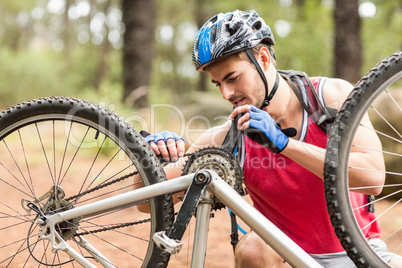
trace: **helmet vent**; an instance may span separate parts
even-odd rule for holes
[[[214,24],[216,23],[218,16],[217,14],[216,16],[215,16],[211,19],[210,20],[211,23]]]
[[[260,30],[262,28],[262,24],[261,21],[257,21],[252,27],[253,30]]]

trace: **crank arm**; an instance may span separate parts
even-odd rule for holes
[[[172,228],[169,233],[168,237],[171,239],[178,240],[180,241],[193,215],[195,210],[199,203],[201,199],[202,194],[206,187],[211,181],[211,176],[209,172],[205,170],[202,170],[196,173],[190,186],[188,189],[178,214]]]
[[[178,254],[183,244],[181,241],[180,241],[198,205],[201,200],[203,194],[206,187],[211,181],[211,176],[209,172],[205,170],[201,170],[194,175],[191,185],[188,188],[181,207],[174,223],[168,235],[166,235],[164,231],[156,232],[153,236],[153,240],[157,246],[166,252],[172,255]]]

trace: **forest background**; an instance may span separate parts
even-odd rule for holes
[[[249,0],[245,1],[179,0],[0,0],[0,109],[5,108],[28,99],[58,95],[80,98],[102,105],[114,111],[132,123],[135,127],[153,132],[167,128],[180,133],[192,141],[191,135],[225,120],[231,109],[230,104],[223,100],[205,75],[201,75],[195,71],[191,61],[192,43],[199,27],[212,16],[220,12],[255,9],[272,28],[276,41],[275,50],[279,69],[290,69],[301,70],[312,76],[341,77],[354,83],[380,60],[402,48],[402,0],[374,0],[368,1],[346,0]],[[192,133],[182,133],[191,129]]]

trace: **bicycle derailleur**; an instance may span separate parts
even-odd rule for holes
[[[40,197],[32,201],[25,199],[21,199],[21,204],[24,209],[29,215],[33,209],[37,214],[37,221],[33,221],[30,229],[32,229],[35,224],[35,222],[42,226],[41,235],[39,236],[47,237],[50,233],[49,229],[44,228],[46,221],[46,215],[50,215],[64,211],[70,210],[74,207],[72,202],[65,199],[65,192],[61,187],[56,185],[57,186],[52,186],[50,190]],[[78,228],[79,224],[79,218],[65,221],[59,223],[55,225],[55,230],[60,238],[65,241],[72,239],[77,233]],[[35,243],[34,241],[32,245],[28,241],[28,247],[34,247]],[[61,242],[59,241],[52,241],[55,242]]]
[[[213,147],[207,147],[209,148],[204,148],[194,153],[188,155],[188,159],[182,171],[182,176],[192,173],[195,173],[203,169],[209,169],[214,171],[228,184],[236,191],[243,196],[245,193],[245,188],[243,184],[243,173],[239,163],[237,159],[225,149]],[[219,210],[225,207],[225,205],[219,201],[215,196],[212,203],[212,210]]]

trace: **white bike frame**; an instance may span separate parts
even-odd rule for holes
[[[308,268],[321,267],[317,262],[277,227],[244,199],[230,186],[219,177],[215,172],[209,170],[207,171],[211,176],[211,181],[202,195],[202,199],[197,209],[194,244],[191,267],[196,268],[204,267],[211,206],[211,195],[215,196],[230,209],[264,240],[268,244],[290,264],[294,267]],[[186,190],[193,181],[194,173],[175,179],[151,185],[89,204],[74,208],[70,210],[58,213],[47,217],[45,223],[40,222],[41,234],[41,238],[50,240],[54,251],[63,250],[84,267],[95,267],[94,265],[68,245],[58,234],[55,230],[55,225],[60,222],[66,221],[77,218],[83,218],[109,211],[116,210],[121,207],[133,205],[149,198],[161,195]],[[107,259],[83,238],[79,236],[79,244],[84,248],[99,262],[106,267],[114,267]]]

